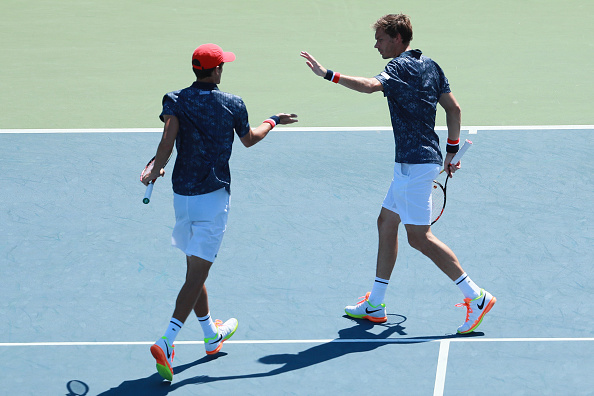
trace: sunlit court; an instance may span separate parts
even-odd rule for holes
[[[590,153],[593,140],[591,52],[590,2],[519,4],[510,1],[495,5],[422,1],[411,5],[301,2],[231,2],[227,5],[185,1],[175,4],[59,1],[35,2],[35,7],[12,1],[3,4],[0,19],[13,39],[2,41],[0,136],[0,390],[10,395],[318,395],[322,394],[433,395],[585,395],[593,393],[594,341],[592,252],[593,170]],[[373,21],[391,12],[410,14],[415,34],[411,45],[440,64],[462,109],[461,141],[473,142],[447,186],[447,206],[430,230],[453,250],[466,271],[498,299],[475,332],[456,334],[467,313],[457,286],[409,242],[404,227],[400,228],[398,257],[385,298],[387,322],[377,323],[347,316],[344,308],[372,289],[378,248],[378,216],[393,176],[395,145],[388,106],[382,93],[362,95],[313,75],[299,54],[303,49],[344,75],[376,76],[387,64],[374,48]],[[175,221],[171,178],[177,150],[154,185],[149,204],[142,203],[146,188],[138,178],[162,138],[163,124],[159,119],[163,94],[192,84],[191,54],[199,44],[215,42],[235,53],[238,59],[225,65],[220,89],[244,98],[252,129],[275,112],[298,113],[299,123],[275,126],[261,142],[247,149],[236,135],[230,162],[232,184],[226,233],[206,282],[213,319],[238,318],[238,329],[217,354],[206,355],[201,324],[192,313],[175,341],[174,380],[164,381],[149,350],[171,317],[186,271],[184,253],[170,244]],[[438,109],[435,129],[444,151],[448,135],[444,110]],[[563,56],[533,37],[544,34],[575,57]]]

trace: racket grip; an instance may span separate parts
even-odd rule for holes
[[[145,196],[144,194],[143,202],[144,204],[148,204],[150,202],[150,198],[154,187],[154,182],[150,182],[152,183],[149,183],[146,189]]]
[[[473,143],[469,140],[466,140],[465,142],[457,153],[453,158],[450,163],[451,164],[457,164],[461,159],[465,152],[470,148]]]

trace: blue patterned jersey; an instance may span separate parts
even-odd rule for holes
[[[395,162],[411,164],[426,163],[442,164],[443,160],[439,144],[439,139],[435,131],[436,106],[441,94],[450,92],[448,81],[439,65],[431,59],[422,55],[421,51],[417,49],[404,52],[389,62],[382,73],[375,77],[383,86],[383,90],[388,102],[396,145],[395,156]]]
[[[220,91],[215,84],[195,82],[189,87],[181,90],[168,93],[163,97],[163,110],[159,118],[164,121],[164,115],[172,115],[177,117],[179,121],[179,130],[176,140],[177,157],[172,175],[173,189],[175,193],[188,196],[206,194],[224,187],[229,193],[231,180],[229,164],[235,132],[240,137],[246,136],[250,129],[246,107],[242,99],[238,96]]]

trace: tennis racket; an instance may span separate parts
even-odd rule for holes
[[[439,182],[435,180],[433,182],[431,196],[432,205],[431,218],[431,226],[442,216],[447,202],[446,197],[447,182],[450,178],[448,172],[444,186]],[[449,164],[457,164],[460,160],[466,151],[472,146],[472,142],[470,140],[466,140],[465,142],[458,152],[453,158]],[[440,174],[446,171],[444,168],[440,173]]]
[[[144,204],[149,204],[150,200],[156,179],[153,179],[148,185],[144,196],[143,201]],[[145,174],[146,174],[152,171],[153,167],[154,167],[155,157],[153,157],[147,164],[143,171],[142,172],[140,177],[141,181]],[[163,167],[165,167],[169,161],[171,157],[171,153],[165,164]]]

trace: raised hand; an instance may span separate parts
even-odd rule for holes
[[[306,63],[315,74],[319,76],[323,77],[326,75],[327,69],[323,68],[320,63],[317,62],[314,57],[305,51],[301,51],[300,56],[306,59]]]

